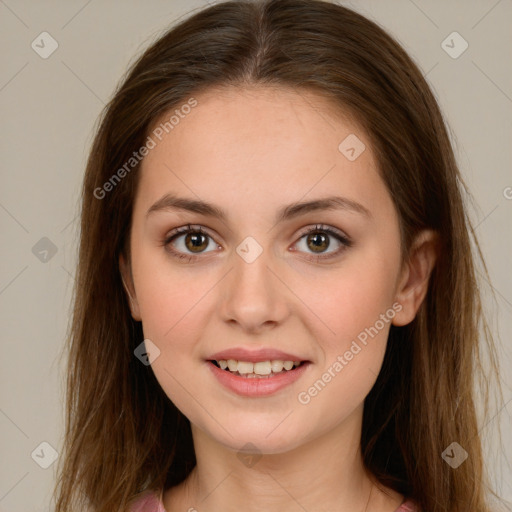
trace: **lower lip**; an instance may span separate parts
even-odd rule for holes
[[[256,397],[270,395],[293,383],[303,375],[310,363],[306,361],[293,370],[288,371],[266,378],[247,378],[232,374],[231,372],[221,369],[211,362],[207,361],[208,366],[220,383],[230,390],[241,396]]]

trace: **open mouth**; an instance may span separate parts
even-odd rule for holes
[[[212,364],[218,368],[234,375],[246,378],[267,379],[279,375],[292,372],[303,365],[307,364],[307,361],[287,361],[273,360],[254,362],[239,361],[230,359],[231,360],[209,360],[208,362]]]

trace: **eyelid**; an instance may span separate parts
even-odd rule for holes
[[[305,227],[298,239],[294,244],[294,246],[300,242],[307,235],[319,232],[320,233],[325,233],[329,236],[335,238],[340,245],[340,247],[334,251],[328,252],[313,253],[307,252],[305,258],[311,262],[320,263],[327,263],[332,260],[336,260],[349,248],[353,245],[352,239],[342,231],[329,225],[318,224],[314,227]],[[299,252],[295,247],[293,251]]]
[[[191,233],[200,233],[210,238],[215,244],[219,245],[216,241],[214,236],[206,229],[201,225],[196,225],[188,224],[174,229],[164,237],[164,239],[161,245],[166,246],[170,244],[174,239],[180,236],[185,235]],[[191,256],[195,256],[192,253]],[[198,253],[199,255],[203,253]]]
[[[342,247],[335,251],[328,253],[320,253],[316,254],[310,253],[307,259],[314,259],[317,261],[325,260],[338,256],[345,249],[353,245],[351,238],[344,232],[336,228],[329,225],[317,224],[314,226],[308,226],[302,229],[293,245],[295,245],[307,235],[316,232],[322,232],[334,237],[341,243]],[[190,233],[200,233],[210,238],[214,244],[220,245],[215,241],[215,237],[210,234],[202,225],[196,225],[188,224],[174,229],[168,234],[164,238],[162,245],[167,248],[175,238]],[[206,257],[201,255],[215,251],[207,251],[195,254],[191,253],[184,253],[175,249],[167,249],[173,256],[181,259],[186,258],[190,261]]]
[[[309,226],[300,231],[299,239],[308,234],[318,231],[324,232],[334,235],[332,236],[337,236],[341,239],[348,245],[352,245],[352,241],[350,237],[344,232],[332,226],[323,224],[317,224],[313,227]]]

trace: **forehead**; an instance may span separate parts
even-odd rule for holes
[[[142,161],[139,191],[143,197],[155,200],[165,192],[180,192],[217,202],[230,196],[231,203],[243,205],[267,202],[269,208],[273,198],[279,203],[298,201],[307,194],[320,195],[336,192],[359,195],[366,189],[366,196],[371,196],[373,188],[382,186],[368,138],[353,117],[329,100],[311,91],[286,88],[271,88],[259,86],[247,88],[229,88],[211,89],[194,96],[196,107],[182,111],[178,123],[162,128],[176,110],[181,110],[179,105],[156,121],[149,132],[156,144]],[[346,158],[347,140],[361,154],[355,159]],[[159,126],[161,134],[160,139],[152,135]]]
[[[235,141],[242,143],[241,150],[258,142],[294,143],[300,151],[298,144],[308,138],[312,144],[302,146],[303,151],[309,147],[316,147],[321,140],[325,141],[321,148],[325,151],[337,151],[337,141],[345,132],[358,134],[361,139],[366,137],[356,119],[350,112],[323,96],[310,90],[286,87],[268,87],[260,85],[242,87],[226,86],[207,90],[194,97],[198,105],[180,118],[179,125],[171,129],[176,147],[189,143],[191,134],[202,138],[194,142],[203,149],[207,149],[211,143],[228,145]],[[162,126],[170,117],[167,111],[153,126]],[[186,104],[188,99],[183,99],[182,105]],[[174,111],[181,109],[179,104]],[[184,123],[188,129],[183,128]]]

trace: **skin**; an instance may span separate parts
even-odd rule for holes
[[[394,512],[404,497],[378,483],[364,469],[359,448],[364,400],[380,372],[390,326],[411,323],[426,293],[436,254],[434,233],[425,230],[419,236],[406,263],[400,261],[398,216],[391,197],[378,172],[368,137],[350,117],[335,115],[333,105],[315,93],[255,86],[250,88],[214,90],[195,96],[199,103],[143,160],[131,228],[131,262],[120,256],[120,266],[134,319],[142,321],[144,333],[161,351],[151,366],[164,392],[190,420],[198,464],[185,482],[162,493],[167,512],[190,510],[217,512],[229,510],[266,511],[348,511]],[[236,346],[275,348],[296,354],[312,363],[299,380],[269,397],[241,397],[224,388],[212,375],[205,360],[215,352]],[[372,326],[394,304],[402,308],[323,389],[306,404],[299,403],[298,394],[308,390],[366,328]],[[278,209],[295,202],[311,200],[337,194],[363,205],[371,215],[347,210],[320,210],[276,224],[273,219]],[[319,224],[338,229],[354,242],[336,255],[316,262],[314,246],[302,232]],[[227,221],[180,210],[145,212],[166,193],[210,202],[227,211]],[[170,244],[183,254],[197,254],[194,262],[174,258],[162,242],[176,228],[189,224],[208,231],[203,253],[195,253],[185,243],[186,233]],[[355,161],[349,161],[337,148],[349,134],[355,134],[367,147]],[[235,249],[248,236],[254,237],[264,252],[249,265]],[[245,465],[237,454],[248,441],[255,445],[259,459],[254,465]],[[324,252],[333,255],[342,244],[326,233],[330,243]]]

